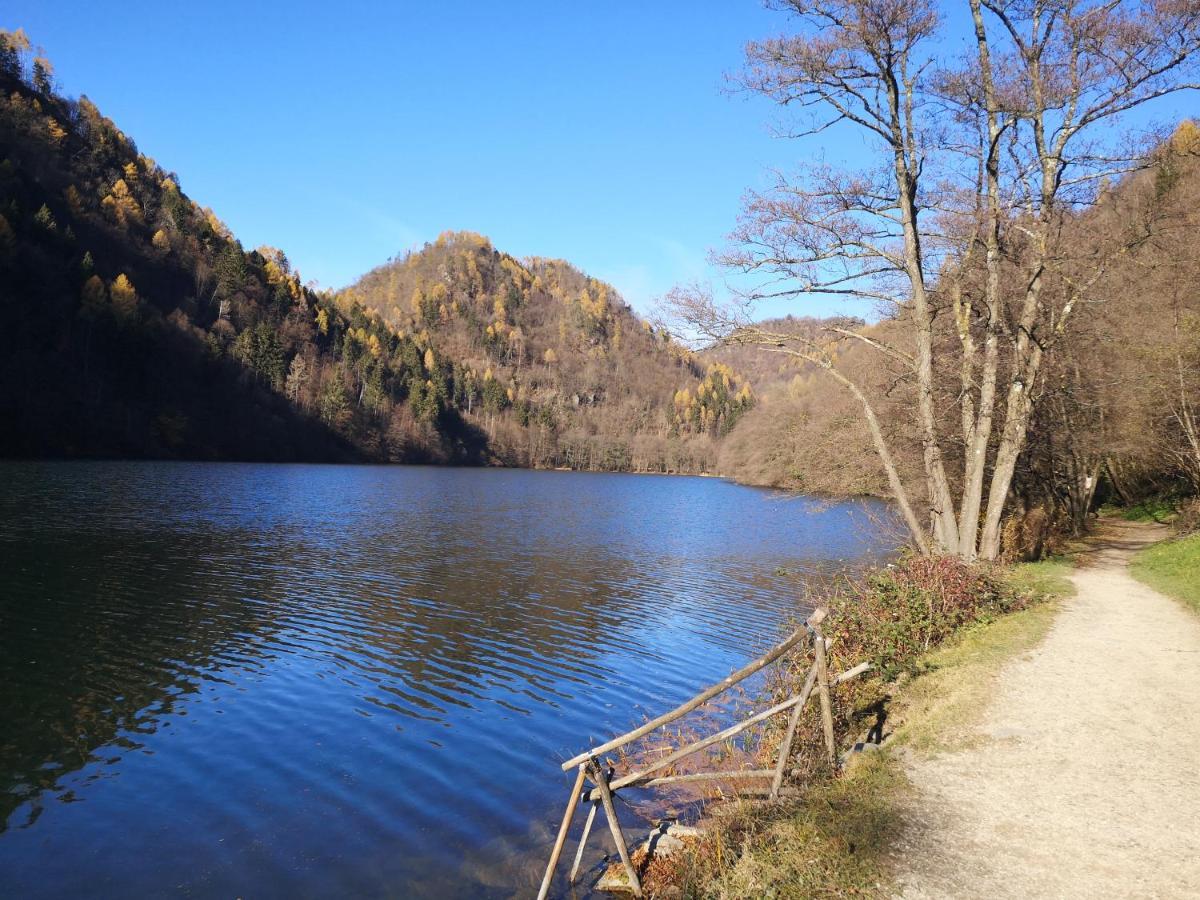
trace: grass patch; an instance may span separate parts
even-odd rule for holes
[[[923,658],[919,675],[906,685],[897,698],[894,715],[899,721],[892,739],[898,744],[920,753],[940,753],[966,749],[977,743],[975,728],[993,694],[995,676],[1009,660],[1036,647],[1048,632],[1057,614],[1058,603],[1048,601],[966,630],[960,638]]]
[[[777,807],[740,807],[725,818],[712,837],[686,856],[683,865],[672,874],[682,896],[720,898],[886,896],[889,884],[887,856],[900,826],[902,801],[910,788],[901,766],[890,752],[879,751],[857,756],[840,778],[814,783],[802,801]]]
[[[1131,571],[1135,578],[1163,593],[1182,601],[1196,611],[1200,611],[1200,533],[1154,545],[1136,555],[1131,565]]]
[[[1059,610],[1058,601],[1075,593],[1070,577],[1073,565],[1063,558],[1016,565],[1007,570],[1005,579],[1013,589],[1031,598],[1029,607],[966,629],[954,640],[921,658],[918,675],[897,694],[895,714],[899,721],[894,736],[896,743],[922,753],[952,752],[975,744],[974,728],[992,694],[994,678],[1006,662],[1036,647],[1048,632]]]
[[[1054,557],[1041,561],[1014,565],[1007,570],[1005,579],[1012,588],[1029,596],[1036,601],[1051,599],[1061,599],[1072,595],[1076,591],[1070,579],[1075,565],[1069,559],[1062,557]]]
[[[1155,523],[1163,524],[1171,521],[1177,512],[1179,502],[1178,498],[1168,497],[1153,497],[1141,501],[1135,505],[1126,507],[1122,506],[1106,505],[1100,509],[1101,515],[1118,517],[1132,522]]]

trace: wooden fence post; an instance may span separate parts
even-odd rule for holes
[[[793,707],[781,746],[773,777],[770,795],[771,800],[777,799],[783,780],[799,720],[808,699],[812,692],[817,675],[817,669],[815,663],[809,670],[800,695],[802,699]]]
[[[814,631],[815,664],[820,701],[823,729],[828,759],[831,765],[836,765],[836,748],[833,724],[825,639],[818,631]]]
[[[635,897],[641,898],[642,894],[639,878],[630,858],[629,851],[615,811],[607,773],[598,763],[593,760],[590,764],[592,778],[596,783],[614,841],[630,882]]]
[[[554,870],[558,862],[571,823],[577,806],[584,781],[585,773],[585,767],[581,764],[569,798],[567,806],[538,895],[538,900],[545,900],[553,878]]]
[[[599,801],[593,801],[590,808],[580,840],[572,867],[569,874],[568,883],[574,885],[583,857],[585,847],[599,806]]]

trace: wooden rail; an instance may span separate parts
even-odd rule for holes
[[[867,671],[871,664],[863,662],[831,679],[828,673],[827,651],[829,644],[818,629],[828,612],[819,608],[789,637],[756,660],[672,710],[624,734],[567,760],[562,766],[564,772],[576,767],[577,774],[537,898],[546,899],[578,804],[591,804],[568,880],[574,884],[598,808],[602,807],[635,897],[642,897],[641,885],[613,806],[613,796],[625,787],[651,787],[712,780],[771,780],[769,795],[773,800],[779,796],[802,710],[815,690],[819,695],[824,742],[828,760],[834,764],[836,751],[830,688]],[[618,778],[597,759],[600,755],[624,746],[676,720],[769,665],[808,638],[812,642],[813,658],[800,693],[721,731],[681,747],[643,769]],[[746,729],[787,710],[791,711],[774,769],[713,772],[651,777],[656,772],[708,747],[742,733]],[[594,787],[584,790],[584,780],[590,780]]]

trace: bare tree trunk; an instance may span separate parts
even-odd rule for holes
[[[901,98],[899,85],[894,79],[889,81],[889,101],[892,105],[893,135],[895,150],[895,176],[904,241],[904,265],[912,292],[917,347],[916,364],[918,419],[922,437],[924,467],[934,524],[933,537],[936,548],[943,552],[954,552],[958,544],[958,525],[937,433],[934,403],[933,338],[932,319],[924,277],[924,270],[917,218],[916,177],[911,173],[907,149],[911,149],[911,122],[905,127],[905,119],[911,115],[911,85],[904,85],[905,95]],[[922,552],[928,552],[930,547],[922,547]]]
[[[1027,363],[1016,371],[1009,389],[1001,438],[996,453],[988,495],[988,504],[979,546],[979,557],[988,560],[998,559],[1001,548],[1001,528],[1004,510],[1018,459],[1024,447],[1031,412],[1030,385],[1040,366],[1042,351],[1023,331],[1017,342],[1016,359],[1028,358]]]
[[[985,304],[988,316],[985,329],[984,357],[979,394],[978,410],[969,435],[964,435],[964,473],[959,520],[960,536],[957,554],[970,561],[976,558],[987,453],[993,425],[999,353],[998,329],[1001,312],[1000,268],[1001,264],[1000,231],[1003,215],[1000,195],[999,166],[1001,129],[992,68],[991,55],[980,0],[970,0],[984,100],[987,145],[983,152],[984,190],[986,198],[984,237],[986,252]]]

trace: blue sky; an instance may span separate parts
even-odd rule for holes
[[[768,136],[769,104],[726,95],[722,75],[738,66],[745,41],[781,29],[785,21],[753,0],[593,4],[549,2],[431,4],[278,2],[171,4],[170,12],[140,13],[126,3],[9,1],[0,15],[2,27],[23,26],[54,62],[59,85],[70,95],[86,94],[163,167],[177,172],[188,195],[217,212],[247,246],[269,243],[283,248],[305,276],[329,287],[340,287],[387,258],[449,229],[479,230],[512,254],[562,257],[615,284],[639,310],[676,282],[707,275],[706,250],[719,245],[735,221],[741,194],[797,149]]]
[[[396,254],[454,228],[482,232],[511,254],[561,257],[612,283],[642,312],[675,282],[720,277],[705,260],[733,226],[744,190],[767,184],[770,167],[788,168],[813,147],[770,137],[775,109],[765,101],[727,94],[723,76],[739,67],[745,41],[787,29],[788,19],[753,0],[618,2],[603,4],[548,2],[430,4],[345,1],[333,7],[308,0],[173,4],[155,13],[111,2],[8,0],[0,14],[0,27],[23,27],[52,59],[63,91],[87,95],[165,169],[176,171],[189,195],[216,212],[248,247],[266,243],[282,247],[305,278],[337,288]],[[837,299],[778,305],[768,312],[832,312]],[[856,137],[829,152],[851,162],[864,150]]]

